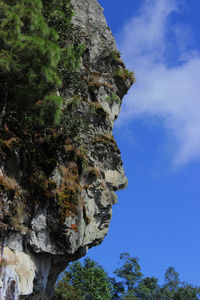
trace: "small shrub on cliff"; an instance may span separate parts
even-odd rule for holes
[[[114,93],[112,93],[112,95],[107,97],[106,100],[109,102],[115,102],[119,104],[121,103],[121,101],[119,97]]]
[[[89,78],[85,78],[86,81],[88,85],[89,89],[93,91],[100,88],[103,85],[101,81],[100,80],[99,76],[95,74],[92,74],[87,77]]]
[[[110,54],[114,61],[115,62],[118,64],[119,64],[123,66],[125,66],[124,63],[121,58],[121,53],[117,50],[112,50],[111,49]]]
[[[0,192],[13,193],[14,193],[14,190],[11,186],[5,179],[3,176],[0,176]]]
[[[51,95],[49,96],[45,96],[43,100],[39,100],[36,103],[33,107],[32,113],[30,117],[29,118],[30,123],[34,125],[34,127],[38,128],[43,127],[53,127],[59,125],[61,120],[61,110],[63,101],[62,97],[55,95]]]
[[[128,80],[130,80],[132,84],[136,82],[136,80],[134,72],[131,72],[127,69],[119,69],[121,70],[117,70],[115,73],[115,76],[120,78],[124,80],[130,79]]]
[[[101,118],[102,120],[106,120],[106,119],[109,115],[107,111],[104,108],[99,102],[92,102],[88,105],[90,105],[90,108],[91,112],[95,114]]]

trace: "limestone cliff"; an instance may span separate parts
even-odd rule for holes
[[[73,19],[76,37],[85,47],[80,70],[73,74],[63,89],[59,91],[65,99],[62,109],[62,121],[59,129],[49,128],[39,132],[30,132],[16,124],[12,126],[7,122],[0,131],[0,200],[1,262],[0,299],[49,299],[53,298],[53,286],[59,273],[66,267],[68,263],[85,255],[90,247],[100,244],[107,233],[112,214],[112,205],[116,203],[117,197],[115,191],[125,188],[127,183],[122,164],[120,153],[112,134],[113,124],[120,111],[121,101],[134,80],[133,74],[128,72],[118,53],[114,39],[103,15],[103,9],[96,0],[71,0],[75,13]]]

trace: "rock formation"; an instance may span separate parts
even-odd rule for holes
[[[101,243],[107,233],[112,214],[112,206],[118,200],[115,191],[125,188],[127,183],[122,164],[120,153],[112,134],[113,124],[119,114],[122,99],[134,81],[133,74],[127,71],[116,47],[115,41],[103,15],[103,9],[96,0],[71,0],[74,10],[73,22],[77,38],[86,46],[82,58],[80,70],[69,79],[68,85],[60,91],[64,99],[62,110],[63,119],[59,129],[49,128],[41,132],[30,132],[16,124],[12,127],[6,122],[0,132],[0,228],[1,232],[0,299],[10,300],[25,299],[53,299],[53,286],[59,273],[72,261],[78,259],[86,254],[88,249]]]

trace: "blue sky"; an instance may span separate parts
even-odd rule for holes
[[[129,252],[131,256],[139,256],[144,276],[154,276],[162,280],[165,270],[172,265],[179,272],[181,280],[200,286],[200,175],[200,48],[200,20],[199,16],[200,6],[200,0],[98,0],[104,8],[104,13],[115,37],[123,58],[129,69],[135,71],[137,82],[124,99],[121,112],[114,130],[114,134],[122,154],[122,158],[129,184],[127,189],[118,193],[119,201],[113,208],[113,216],[109,232],[103,243],[99,246],[89,250],[89,256],[101,264],[110,274],[117,266],[119,255],[123,252]]]

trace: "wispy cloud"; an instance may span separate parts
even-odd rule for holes
[[[131,90],[125,100],[119,120],[119,124],[127,123],[127,117],[131,120],[134,118],[140,118],[145,116],[161,118],[165,127],[171,134],[176,142],[176,148],[173,159],[174,165],[182,165],[192,160],[200,158],[200,57],[197,51],[193,47],[191,29],[185,25],[175,24],[172,19],[174,15],[179,13],[183,8],[184,3],[179,0],[146,0],[138,13],[130,20],[125,24],[120,36],[120,49],[127,64],[128,68],[134,70],[136,74],[137,83]]]

